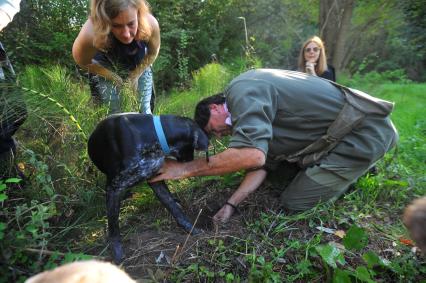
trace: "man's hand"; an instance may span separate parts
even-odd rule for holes
[[[181,163],[174,160],[168,159],[166,159],[162,167],[158,172],[159,172],[159,174],[153,178],[148,181],[151,182],[156,182],[164,180],[175,180],[183,178],[185,178],[185,163]]]
[[[253,171],[249,171],[245,176],[242,182],[238,188],[229,199],[225,205],[217,212],[213,218],[213,221],[223,223],[227,222],[232,215],[235,211],[235,209],[232,205],[236,206],[235,207],[243,201],[261,185],[267,175],[267,171],[263,169],[258,169]]]
[[[229,218],[233,215],[235,209],[231,206],[227,204],[225,204],[213,217],[213,221],[215,222],[224,223],[228,222]]]

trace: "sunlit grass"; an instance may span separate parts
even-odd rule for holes
[[[212,240],[206,245],[202,243],[193,252],[198,256],[196,265],[180,264],[178,268],[188,276],[196,271],[203,276],[217,276],[217,270],[225,272],[228,277],[246,278],[251,264],[265,272],[265,278],[271,274],[285,281],[307,282],[311,279],[318,282],[326,278],[313,247],[330,240],[328,236],[315,230],[317,226],[340,229],[347,229],[355,223],[363,227],[370,233],[373,244],[370,248],[382,252],[380,245],[409,253],[409,248],[393,244],[400,236],[408,237],[399,219],[403,207],[413,198],[425,194],[426,126],[424,111],[426,104],[426,84],[380,82],[364,84],[360,78],[350,86],[395,103],[395,109],[391,116],[400,135],[398,152],[391,151],[378,165],[380,173],[376,176],[366,175],[357,182],[356,188],[332,204],[323,204],[303,213],[289,214],[283,211],[270,209],[268,204],[257,203],[263,210],[251,217],[247,217],[241,224],[246,234],[242,237],[235,235],[223,239],[219,238]],[[101,249],[103,254],[106,227],[104,177],[91,163],[86,152],[86,141],[78,135],[78,130],[69,118],[69,114],[55,104],[52,100],[61,104],[73,115],[87,137],[99,121],[107,115],[106,107],[96,107],[92,104],[87,84],[74,78],[61,67],[44,68],[28,67],[20,77],[20,85],[45,93],[51,100],[40,100],[36,97],[28,97],[29,118],[18,134],[21,153],[18,158],[26,163],[30,186],[26,187],[25,195],[45,201],[45,188],[39,188],[36,181],[45,180],[44,185],[50,185],[49,190],[54,190],[60,223],[51,227],[58,232],[50,239],[49,248],[64,249],[80,252],[96,253],[93,248]],[[216,64],[209,64],[194,73],[191,89],[173,90],[157,98],[155,114],[174,114],[193,118],[195,104],[205,97],[221,92],[240,67],[235,65],[232,69]],[[146,183],[133,187],[133,197],[123,203],[121,218],[124,236],[137,231],[143,220],[149,222],[148,226],[160,230],[169,228],[171,218]],[[195,178],[168,182],[170,190],[189,204],[197,203],[196,195],[206,199],[236,189],[242,177],[242,172],[222,176]],[[389,258],[409,271],[400,271],[399,276],[408,276],[416,261],[411,258],[404,261],[390,254]],[[125,91],[125,111],[138,111],[137,100]],[[214,141],[216,153],[227,148],[226,140]],[[350,258],[357,264],[362,259],[351,253]],[[208,204],[217,200],[207,199]],[[30,148],[35,154],[27,153]],[[248,265],[246,269],[241,266]]]

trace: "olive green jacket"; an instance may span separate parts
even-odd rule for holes
[[[319,140],[326,135],[329,128],[339,115],[347,101],[342,90],[331,82],[317,77],[298,72],[282,70],[264,69],[248,71],[235,78],[225,90],[227,106],[232,118],[233,131],[230,141],[230,147],[252,147],[257,148],[264,152],[267,157],[267,165],[273,168],[274,163],[293,155]],[[351,169],[362,167],[375,162],[389,150],[395,142],[397,133],[387,115],[391,112],[391,108],[379,113],[371,111],[354,124],[348,133],[339,138],[326,152],[313,162],[345,178],[352,178]]]

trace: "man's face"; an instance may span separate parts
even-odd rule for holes
[[[210,117],[208,122],[204,129],[209,135],[213,135],[219,138],[223,136],[230,135],[232,130],[231,126],[227,125],[225,121],[228,116],[228,114],[226,110],[225,109],[224,104],[211,104],[210,106],[209,104],[210,112]]]

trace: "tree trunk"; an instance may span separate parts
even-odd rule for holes
[[[328,62],[332,64],[338,73],[339,72],[346,67],[344,63],[348,61],[343,59],[345,59],[345,47],[347,40],[347,35],[349,34],[351,27],[351,20],[355,4],[355,0],[320,0],[320,10],[319,17],[320,15],[319,23],[320,31],[319,33],[326,46],[326,53],[328,58]]]

